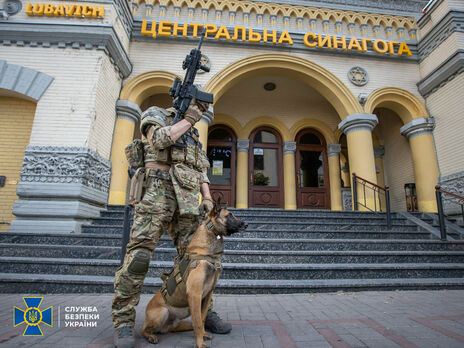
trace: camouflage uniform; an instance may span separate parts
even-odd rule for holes
[[[172,116],[168,111],[157,107],[151,107],[142,114],[141,130],[145,165],[150,162],[170,165],[170,172],[151,169],[147,169],[147,178],[146,189],[140,202],[135,205],[135,212],[130,241],[128,245],[123,265],[116,271],[114,284],[115,292],[112,308],[112,315],[114,327],[133,326],[135,321],[135,307],[139,301],[144,279],[146,275],[153,252],[163,232],[167,229],[179,255],[183,255],[189,239],[198,226],[198,211],[200,188],[201,184],[208,181],[206,174],[209,163],[205,152],[201,149],[197,138],[187,143],[187,147],[183,148],[171,146],[173,142],[170,136],[170,128],[169,123]]]

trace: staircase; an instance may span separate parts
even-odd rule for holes
[[[248,223],[248,229],[225,239],[225,252],[223,258],[223,272],[215,292],[248,294],[265,293],[281,293],[403,289],[441,289],[464,288],[464,241],[457,238],[444,242],[439,240],[434,233],[400,214],[393,214],[393,224],[391,230],[387,230],[384,215],[365,212],[301,211],[289,211],[277,209],[233,209],[234,214]],[[109,206],[107,211],[102,211],[101,216],[83,228],[82,234],[0,233],[0,292],[5,293],[113,293],[113,276],[119,265],[123,216],[123,206]],[[176,252],[166,232],[160,240],[149,268],[143,291],[153,294],[160,285],[159,276],[170,269]],[[423,223],[433,225],[432,218],[417,215]]]

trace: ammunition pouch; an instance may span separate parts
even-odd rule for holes
[[[139,168],[144,166],[144,145],[141,139],[134,139],[132,142],[125,147],[125,151],[126,157],[130,165],[135,168]]]
[[[140,202],[142,198],[143,193],[143,189],[146,183],[145,176],[146,178],[145,173],[146,173],[145,168],[142,167],[137,169],[133,177],[131,178],[129,196],[129,200],[130,204],[135,204]]]
[[[200,189],[201,181],[201,173],[196,170],[191,168],[183,163],[177,163],[173,165],[173,173],[179,184],[181,186],[186,189],[198,191]]]

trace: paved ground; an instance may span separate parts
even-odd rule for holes
[[[358,347],[464,347],[464,291],[454,290],[450,291],[407,291],[280,295],[215,295],[215,309],[233,324],[233,331],[228,335],[215,335],[210,343],[212,347],[230,348],[281,347],[287,348]],[[13,327],[13,307],[28,311],[22,296],[41,297],[37,295],[1,295],[0,296],[0,347],[85,347],[89,348],[112,347],[112,328],[109,314],[112,295],[45,295],[39,307],[40,312],[53,305],[53,327],[41,322],[39,326],[44,336],[32,337],[21,336],[27,327],[25,322]],[[193,346],[193,332],[161,335],[158,346],[150,345],[140,335],[145,306],[151,297],[144,294],[139,305],[136,329],[138,347],[173,348]],[[69,318],[82,306],[87,308],[87,319],[74,320]],[[79,325],[96,325],[93,327],[69,327],[70,324]]]

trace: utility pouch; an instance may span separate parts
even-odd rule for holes
[[[200,188],[201,173],[194,170],[182,163],[177,163],[173,165],[173,172],[180,186],[187,189],[192,190],[199,190]]]
[[[138,168],[134,175],[131,179],[130,189],[129,196],[129,202],[133,204],[139,203],[142,199],[143,189],[145,185],[145,168]]]
[[[144,146],[142,140],[138,139],[136,139],[126,146],[125,151],[126,157],[130,165],[135,168],[139,168],[144,166]]]

